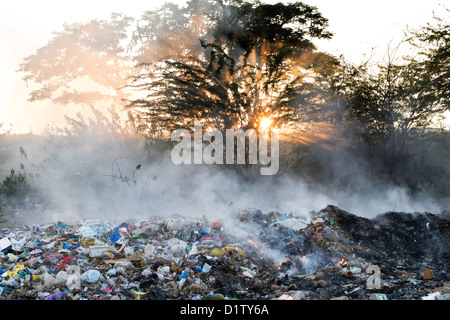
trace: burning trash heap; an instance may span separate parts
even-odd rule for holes
[[[13,228],[3,227],[0,234],[0,300],[36,299],[53,300],[122,300],[141,299],[164,300],[174,299],[199,300],[239,299],[246,300],[315,300],[418,299],[447,300],[450,296],[449,263],[450,222],[447,214],[387,212],[372,219],[357,216],[333,206],[329,206],[318,212],[311,212],[308,218],[274,212],[263,213],[255,208],[239,211],[230,221],[209,220],[205,217],[197,219],[176,217],[151,217],[147,219],[116,222],[92,220],[76,225],[69,225],[62,222]]]

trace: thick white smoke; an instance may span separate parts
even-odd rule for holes
[[[15,141],[5,150],[11,153],[1,165],[1,175],[6,175],[12,167],[18,171],[19,164],[23,162],[27,175],[33,174],[33,180],[28,180],[43,199],[41,205],[32,206],[33,213],[27,222],[43,222],[52,220],[79,221],[90,219],[126,220],[132,218],[145,218],[151,216],[169,216],[200,217],[204,215],[211,219],[224,220],[247,208],[257,208],[264,212],[274,211],[308,217],[310,211],[318,211],[331,204],[360,216],[371,217],[387,211],[427,211],[439,213],[441,208],[430,199],[412,199],[405,188],[382,185],[362,171],[356,172],[354,177],[355,185],[350,188],[340,189],[333,186],[318,186],[293,175],[281,173],[275,176],[259,176],[259,170],[252,170],[248,173],[241,173],[232,165],[175,165],[171,162],[169,149],[162,158],[149,162],[143,139],[120,136],[109,137],[89,136],[64,137],[52,136],[26,141]],[[19,152],[20,145],[27,151],[27,162]]]

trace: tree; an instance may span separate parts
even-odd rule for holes
[[[237,127],[258,129],[261,118],[270,117],[274,125],[288,124],[294,120],[298,120],[301,108],[294,100],[302,85],[308,82],[313,83],[315,78],[330,71],[326,69],[333,57],[317,52],[312,40],[318,38],[331,38],[331,33],[327,31],[327,20],[318,12],[317,8],[298,2],[288,5],[280,3],[271,5],[258,2],[232,1],[190,1],[184,9],[174,7],[164,12],[183,17],[181,21],[171,16],[164,19],[170,23],[170,30],[180,28],[188,30],[190,40],[198,36],[197,42],[200,46],[187,46],[182,40],[177,54],[171,55],[164,59],[141,62],[138,66],[139,74],[132,76],[130,86],[145,93],[142,98],[131,100],[129,106],[136,111],[143,125],[142,129],[153,131],[171,130],[181,127],[192,127],[194,121],[198,120],[222,130]],[[173,43],[173,33],[166,35],[162,38],[150,37],[150,48],[156,39],[157,43]],[[203,17],[199,19],[193,12],[202,12]],[[194,22],[200,20],[206,26],[200,27]],[[140,52],[148,52],[143,42]],[[156,29],[166,30],[164,26],[158,25]],[[211,3],[217,3],[213,11]]]
[[[429,23],[424,27],[412,31],[411,35],[408,39],[409,43],[418,48],[419,48],[419,61],[414,62],[427,73],[428,77],[426,80],[429,88],[435,92],[435,99],[439,99],[443,109],[449,110],[450,106],[450,23],[441,17],[435,16],[434,18],[435,24]],[[449,9],[445,10],[450,13]]]
[[[383,170],[390,178],[394,175],[400,163],[404,163],[407,159],[414,157],[413,143],[424,131],[432,126],[434,121],[450,109],[448,97],[450,60],[449,55],[449,26],[441,23],[434,27],[428,26],[412,33],[410,38],[403,45],[410,43],[422,48],[418,55],[410,55],[399,58],[396,54],[396,49],[389,49],[384,62],[378,64],[370,71],[367,63],[360,66],[346,65],[342,70],[345,80],[338,90],[345,104],[349,121],[357,124],[357,135],[367,146],[371,157],[380,157]]]
[[[206,0],[192,0],[187,2],[185,7],[179,7],[177,4],[167,3],[153,10],[144,12],[141,17],[137,20],[136,27],[132,32],[128,49],[133,52],[133,61],[136,65],[154,63],[170,59],[181,59],[184,57],[199,55],[203,50],[199,41],[200,38],[204,39],[208,38],[211,32],[209,16],[216,10],[214,1]]]
[[[96,103],[104,104],[108,102],[117,107],[128,94],[122,90],[126,78],[135,70],[122,42],[128,38],[127,30],[133,19],[121,14],[111,14],[111,20],[93,20],[84,24],[65,24],[62,31],[54,33],[54,37],[43,47],[37,50],[36,53],[25,58],[18,71],[25,73],[23,79],[26,83],[38,87],[30,92],[29,101],[50,100],[55,103],[65,105],[73,103],[94,107]]]
[[[258,1],[228,0],[190,0],[182,7],[168,3],[154,10],[147,11],[136,22],[135,29],[130,28],[134,19],[121,14],[112,14],[110,20],[93,20],[84,24],[65,24],[62,32],[57,32],[51,40],[34,54],[24,59],[19,71],[25,73],[24,80],[33,87],[29,97],[30,101],[48,100],[60,104],[80,104],[92,107],[109,103],[115,107],[126,104],[130,120],[137,120],[143,132],[172,130],[181,126],[191,126],[193,121],[200,120],[219,129],[237,127],[258,129],[261,118],[270,117],[274,125],[292,125],[298,120],[306,121],[308,112],[300,107],[298,96],[303,89],[311,102],[313,92],[319,94],[315,80],[333,72],[333,58],[326,54],[317,52],[312,40],[331,37],[331,33],[327,31],[328,23],[315,7],[298,2],[290,4],[264,4]]]

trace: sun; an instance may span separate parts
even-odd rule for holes
[[[260,130],[265,130],[269,128],[272,124],[272,120],[270,118],[266,117],[262,117],[260,120],[259,126]]]

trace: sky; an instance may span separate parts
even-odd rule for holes
[[[16,0],[2,3],[0,14],[0,94],[2,98],[0,104],[0,123],[4,123],[0,130],[0,134],[11,129],[11,133],[41,133],[46,125],[53,123],[59,126],[64,124],[64,114],[73,115],[76,110],[54,105],[47,101],[36,103],[27,102],[29,91],[21,79],[23,75],[16,72],[22,59],[34,53],[52,38],[52,32],[61,30],[64,23],[81,23],[96,19],[108,19],[112,12],[124,13],[137,19],[146,10],[153,9],[167,1],[107,0],[79,0],[75,1],[59,0]],[[398,43],[407,27],[417,28],[432,20],[434,10],[437,14],[444,12],[443,0],[384,0],[372,1],[350,0],[303,0],[307,4],[317,6],[319,10],[329,21],[330,29],[334,34],[333,39],[316,43],[319,48],[333,54],[342,54],[349,60],[358,64],[365,55],[372,55],[377,58],[381,58],[390,43]],[[186,1],[176,0],[170,2],[182,4]],[[271,3],[280,1],[261,1]]]

